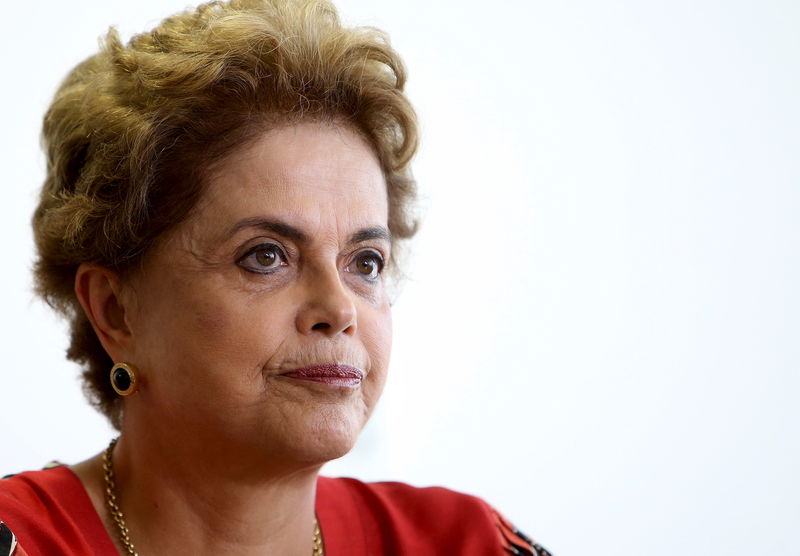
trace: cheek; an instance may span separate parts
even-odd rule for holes
[[[155,383],[170,382],[163,387],[184,389],[185,382],[191,382],[193,391],[206,387],[253,391],[251,381],[261,379],[260,369],[283,340],[273,313],[259,309],[258,305],[236,296],[225,296],[212,289],[177,289],[148,301],[148,307],[154,307],[140,323],[145,340],[141,345],[141,357],[149,359],[148,366],[158,377],[153,377]]]
[[[228,299],[217,298],[213,301],[195,305],[190,317],[191,338],[189,342],[184,342],[185,349],[189,351],[193,357],[200,357],[221,370],[238,372],[249,379],[256,378],[261,379],[261,371],[275,355],[286,340],[292,328],[288,308],[283,307],[279,299],[270,298],[267,303],[241,296]]]
[[[381,393],[386,379],[390,356],[392,340],[392,322],[390,309],[387,303],[370,315],[362,329],[362,340],[370,359],[372,380],[370,382],[372,386],[366,393],[368,403],[374,405]]]

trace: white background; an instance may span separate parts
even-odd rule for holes
[[[408,269],[411,277],[395,306],[395,349],[388,393],[354,453],[326,467],[327,474],[443,485],[484,497],[557,555],[796,554],[800,512],[800,316],[800,210],[800,4],[789,1],[459,1],[337,2],[346,21],[387,29],[410,68],[409,90],[423,124],[423,146],[415,168],[427,216]],[[74,463],[104,448],[112,432],[82,399],[73,364],[65,362],[66,330],[31,293],[32,240],[28,222],[44,172],[37,142],[41,118],[59,81],[71,67],[95,50],[97,37],[115,23],[126,36],[185,6],[184,0],[72,1],[5,5],[2,41],[2,235],[3,239],[0,398],[0,473],[38,467],[51,458]]]

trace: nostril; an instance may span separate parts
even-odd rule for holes
[[[317,323],[312,326],[312,330],[325,330],[330,328],[330,324],[323,322],[319,322],[321,323]]]

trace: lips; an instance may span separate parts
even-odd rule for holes
[[[350,388],[359,386],[364,377],[364,372],[356,367],[344,364],[319,364],[298,368],[282,374],[284,376],[293,379],[320,383],[336,387],[343,387]]]

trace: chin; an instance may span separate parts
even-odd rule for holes
[[[298,453],[299,459],[308,464],[322,464],[342,457],[352,450],[366,422],[367,417],[360,417],[342,412],[329,410],[320,415],[309,424],[301,438],[295,438],[294,446]]]

